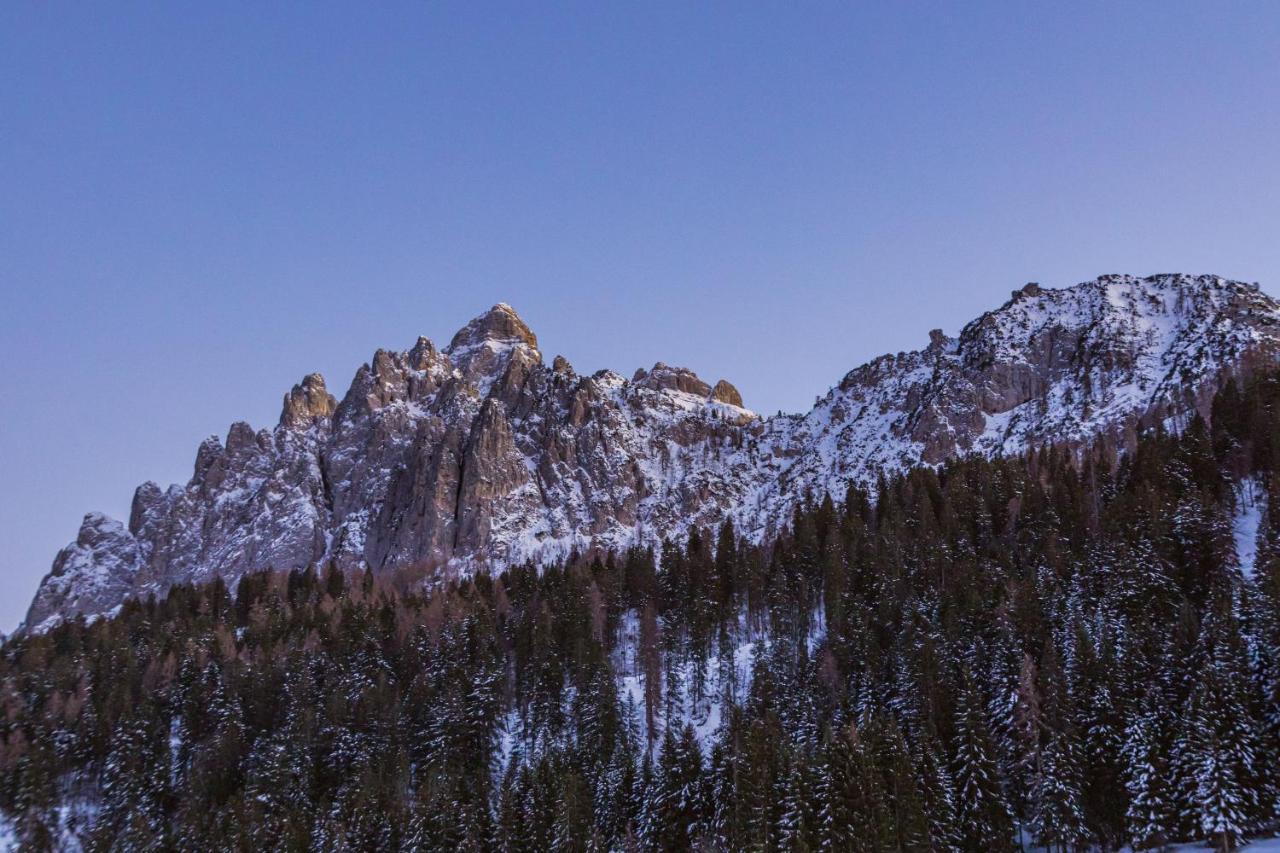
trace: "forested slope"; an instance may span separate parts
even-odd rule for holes
[[[1280,519],[1269,512],[1280,486],[1280,378],[1267,374],[1218,394],[1209,420],[1194,419],[1180,435],[1148,432],[1127,455],[1105,445],[1073,454],[1048,448],[1007,459],[966,458],[908,472],[867,491],[810,497],[778,541],[750,545],[727,523],[661,549],[572,556],[560,566],[477,576],[424,593],[391,577],[347,575],[332,568],[246,575],[232,592],[221,582],[175,586],[164,600],[131,601],[115,616],[8,641],[0,655],[0,810],[29,849],[456,850],[1011,850],[1021,834],[1061,848],[1203,838],[1226,847],[1275,826],[1280,764]]]

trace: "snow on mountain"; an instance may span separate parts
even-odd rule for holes
[[[1195,409],[1204,410],[1223,373],[1244,372],[1275,361],[1280,335],[1280,305],[1255,287],[1210,276],[1159,275],[1146,278],[1113,275],[1058,291],[1031,284],[1014,293],[1009,303],[967,324],[956,339],[934,331],[925,350],[883,356],[852,371],[804,417],[771,420],[765,443],[791,462],[775,466],[774,479],[764,483],[747,515],[762,524],[779,517],[800,493],[842,493],[850,478],[871,487],[877,474],[919,464],[935,464],[964,453],[1011,454],[1050,442],[1083,442],[1103,437],[1131,447],[1139,429],[1160,421],[1172,429]]]
[[[231,583],[248,571],[332,563],[345,570],[408,571],[426,578],[561,556],[576,548],[619,549],[734,518],[740,529],[758,540],[777,528],[804,495],[842,494],[850,480],[873,486],[878,474],[968,453],[1012,453],[1049,441],[1083,442],[1100,436],[1127,446],[1141,428],[1159,422],[1175,427],[1208,399],[1224,375],[1274,363],[1280,344],[1280,305],[1253,286],[1209,276],[1162,275],[1145,278],[1110,276],[1059,291],[1028,285],[1003,306],[968,324],[955,339],[933,331],[926,349],[879,358],[850,372],[807,414],[760,419],[726,380],[710,385],[688,370],[659,364],[628,379],[607,370],[581,377],[562,357],[545,364],[536,337],[510,306],[501,303],[467,324],[442,351],[423,337],[406,352],[379,351],[360,368],[340,403],[329,394],[321,377],[311,374],[287,394],[278,426],[256,432],[243,422],[201,444],[190,482],[164,490],[150,482],[138,488],[127,527],[98,515],[87,516],[76,542],[60,552],[32,605],[25,625],[38,631],[69,615],[105,613],[129,595],[161,593],[173,584],[222,576]]]

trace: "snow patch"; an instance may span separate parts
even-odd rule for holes
[[[1241,483],[1237,491],[1235,512],[1232,523],[1235,551],[1241,572],[1247,578],[1253,577],[1257,555],[1258,533],[1262,517],[1267,508],[1267,493],[1257,479],[1248,479]]]

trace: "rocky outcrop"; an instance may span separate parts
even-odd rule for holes
[[[672,390],[699,397],[709,397],[712,391],[711,387],[687,368],[671,367],[661,362],[657,362],[650,371],[638,371],[633,381],[639,386],[655,390]]]
[[[317,374],[306,377],[286,395],[277,428],[257,431],[242,423],[200,445],[191,481],[165,490],[150,482],[137,489],[127,527],[98,515],[87,516],[77,541],[63,550],[36,595],[25,625],[37,630],[69,615],[105,613],[128,596],[163,592],[173,584],[222,576],[232,583],[247,571],[333,564],[345,570],[414,571],[427,578],[560,556],[575,548],[619,549],[734,518],[739,530],[757,539],[769,536],[805,495],[842,494],[850,480],[871,486],[879,473],[971,453],[1012,453],[1049,441],[1082,442],[1104,435],[1122,446],[1147,424],[1180,425],[1228,373],[1274,364],[1280,344],[1280,306],[1253,286],[1210,277],[1158,276],[1142,279],[1110,276],[1060,291],[1027,284],[1005,305],[968,324],[954,339],[935,329],[925,349],[881,357],[852,371],[807,414],[757,418],[727,380],[711,386],[689,370],[660,363],[628,380],[608,370],[581,377],[562,356],[545,365],[535,335],[508,305],[499,304],[466,325],[442,351],[423,337],[403,353],[380,350],[356,374],[340,403]]]
[[[726,380],[720,379],[711,391],[711,399],[733,406],[738,407],[743,407],[743,400],[737,388]]]
[[[336,408],[336,402],[332,395],[327,392],[323,377],[317,373],[308,375],[285,395],[279,424],[295,429],[308,427],[318,419],[329,418]]]
[[[98,513],[89,513],[84,518],[76,540],[57,554],[50,572],[43,581],[26,623],[37,628],[60,616],[81,613],[95,614],[104,612],[121,603],[136,591],[136,582],[142,559],[138,539],[119,522]]]

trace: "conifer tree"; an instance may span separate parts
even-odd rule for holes
[[[1173,798],[1168,762],[1164,749],[1166,724],[1161,706],[1162,698],[1150,687],[1126,729],[1123,751],[1127,770],[1125,782],[1129,795],[1129,804],[1126,814],[1126,829],[1129,840],[1136,849],[1160,848],[1169,842],[1176,823],[1176,805]]]
[[[1013,843],[1014,833],[1011,816],[1001,788],[996,757],[984,711],[984,704],[970,677],[965,675],[957,701],[955,716],[956,741],[954,767],[958,815],[963,831],[963,846],[968,850],[1008,850]]]

